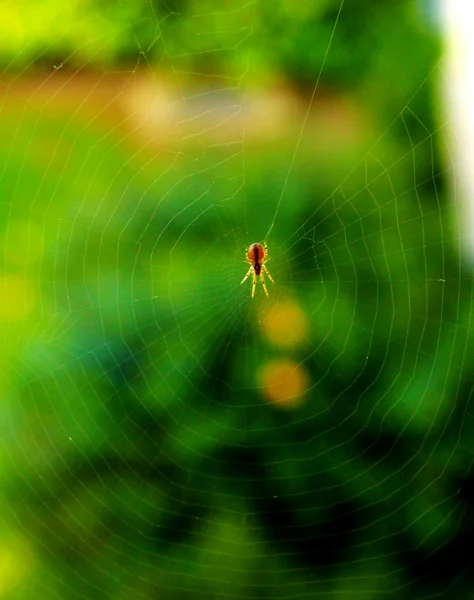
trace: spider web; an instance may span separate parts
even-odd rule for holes
[[[470,407],[471,271],[460,256],[463,240],[451,131],[434,99],[445,72],[434,39],[433,24],[409,2],[397,13],[408,18],[399,28],[369,2],[272,3],[258,2],[148,2],[49,5],[49,13],[25,1],[23,22],[13,4],[1,9],[9,34],[3,61],[0,144],[4,267],[0,305],[3,332],[1,436],[3,547],[0,551],[0,592],[6,598],[131,598],[468,597],[470,561],[463,549],[472,533],[472,411]],[[268,300],[259,282],[254,300],[250,300],[250,283],[238,285],[248,268],[243,262],[248,244],[266,241],[270,252]],[[309,21],[325,25],[310,40],[316,66],[294,86],[283,74],[305,71],[284,35],[304,45]],[[357,44],[367,37],[375,50],[369,67],[352,77],[350,67],[361,67],[367,57]],[[368,34],[357,32],[359,23],[375,23]],[[408,72],[393,84],[391,78],[405,64]],[[409,50],[393,44],[403,32]],[[21,29],[39,19],[42,27]]]

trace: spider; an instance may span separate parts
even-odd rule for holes
[[[268,249],[265,242],[263,246],[259,243],[252,243],[246,251],[246,258],[245,262],[251,265],[247,273],[241,282],[241,284],[245,282],[249,276],[253,273],[252,294],[252,298],[254,297],[257,279],[259,276],[265,292],[267,296],[269,296],[264,277],[264,270],[273,284],[274,281],[265,265],[270,259],[268,256]]]

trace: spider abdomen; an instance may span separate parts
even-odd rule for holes
[[[265,256],[265,252],[264,248],[261,244],[257,243],[252,243],[249,247],[247,254],[248,259],[256,264],[259,263],[263,260]]]

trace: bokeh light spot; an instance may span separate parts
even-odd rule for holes
[[[280,346],[288,346],[293,347],[298,345],[306,340],[308,331],[308,320],[306,315],[297,303],[290,300],[275,303],[271,307],[264,310],[261,320],[261,325],[265,336],[274,344]]]
[[[264,367],[260,375],[261,384],[263,388],[263,393],[270,402],[287,407],[292,407],[300,404],[302,396],[308,388],[308,377],[306,372],[300,365],[293,361],[289,360],[280,360],[271,362]]]
[[[37,262],[41,257],[43,252],[44,238],[42,232],[35,223],[24,220],[18,220],[9,224],[8,228],[3,235],[2,243],[7,260],[12,264],[19,266],[23,266]]]
[[[35,304],[35,293],[29,281],[20,278],[16,276],[9,275],[0,280],[0,318],[9,321],[14,321],[22,319],[28,316],[32,310]]]
[[[11,53],[20,51],[24,46],[27,39],[27,31],[25,31],[24,21],[16,9],[3,4],[1,8],[0,33],[0,50],[2,54],[7,52]]]
[[[33,564],[33,556],[29,546],[25,539],[17,537],[12,534],[8,534],[2,541],[2,546],[0,549],[0,598],[10,598],[20,585],[24,583],[28,575],[31,575]]]

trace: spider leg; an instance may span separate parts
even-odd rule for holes
[[[260,277],[262,285],[267,296],[267,297],[269,296],[263,272],[263,269],[260,274]]]
[[[253,267],[251,266],[248,271],[247,273],[241,282],[242,285],[250,275],[253,269]]]
[[[262,265],[262,266],[272,283],[274,283],[274,281],[271,275],[268,270],[265,266],[266,265]]]
[[[254,271],[252,287],[252,298],[254,298],[255,291],[257,279],[257,276]]]
[[[271,260],[271,257],[268,257],[268,248],[265,242],[264,243],[264,247],[265,253],[264,262],[269,262],[267,261]]]

